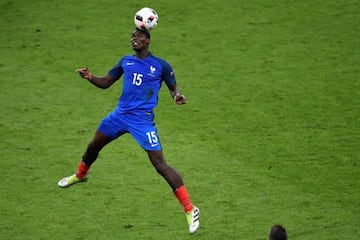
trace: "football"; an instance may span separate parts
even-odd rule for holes
[[[158,19],[159,19],[157,12],[153,9],[148,7],[145,7],[137,11],[134,17],[134,20],[136,27],[142,30],[150,31],[156,27],[158,23]]]

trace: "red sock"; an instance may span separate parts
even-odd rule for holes
[[[174,192],[175,195],[179,202],[183,207],[185,212],[187,212],[191,211],[193,207],[192,203],[190,199],[187,191],[185,185],[180,186],[182,187],[177,188]]]
[[[78,166],[78,169],[76,175],[78,178],[82,178],[86,176],[90,167],[86,166],[81,160]]]

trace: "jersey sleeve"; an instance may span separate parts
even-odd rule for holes
[[[124,72],[123,70],[122,63],[124,58],[122,58],[113,68],[108,71],[108,74],[113,77],[113,78],[117,80],[121,77]]]
[[[163,81],[165,81],[165,82],[168,87],[175,84],[176,82],[175,75],[173,70],[170,64],[164,60],[163,59],[159,59],[160,63],[162,66],[162,76],[161,76]]]

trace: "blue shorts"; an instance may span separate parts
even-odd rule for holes
[[[139,145],[145,150],[153,150],[153,151],[162,149],[160,141],[154,121],[153,122],[154,117],[153,113],[120,113],[115,110],[102,120],[98,128],[98,130],[104,134],[112,139],[115,139],[122,135],[126,133],[130,133],[134,138]]]

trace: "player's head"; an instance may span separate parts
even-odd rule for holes
[[[285,228],[280,225],[274,225],[271,229],[269,235],[269,240],[286,240],[288,239],[286,230],[285,229]]]
[[[133,31],[133,32],[136,31],[143,32],[141,33],[145,34],[146,38],[150,39],[151,38],[150,35],[149,31],[144,30],[137,28],[136,27]]]
[[[150,33],[146,31],[136,28],[132,31],[131,38],[131,44],[134,50],[142,50],[146,48],[147,48],[150,43]]]

